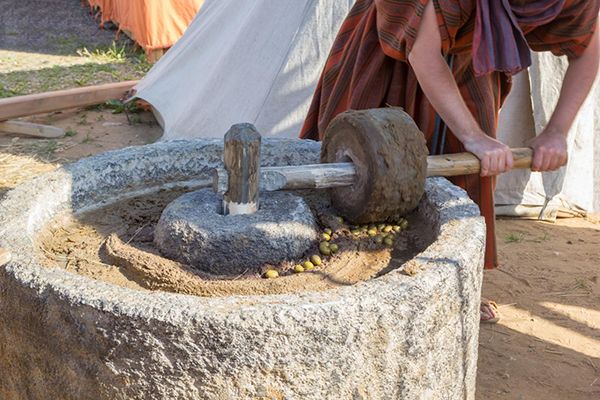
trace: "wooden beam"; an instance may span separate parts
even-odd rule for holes
[[[125,82],[107,84],[64,90],[0,99],[0,121],[26,116],[51,112],[72,108],[84,107],[99,104],[111,99],[119,99],[139,81],[127,81]]]
[[[66,134],[64,129],[52,126],[32,123],[24,121],[5,121],[0,123],[0,132],[25,135],[46,138],[61,138]]]
[[[11,253],[7,250],[3,248],[0,248],[0,266],[2,266],[10,262],[12,257],[11,258]]]

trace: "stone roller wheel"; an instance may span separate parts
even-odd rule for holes
[[[362,224],[395,219],[408,213],[416,208],[424,192],[425,181],[427,172],[427,158],[428,152],[424,136],[410,116],[400,108],[383,108],[357,111],[348,111],[340,114],[331,122],[326,131],[321,150],[321,163],[354,162],[357,173],[356,182],[351,186],[329,189],[333,206],[351,223]]]

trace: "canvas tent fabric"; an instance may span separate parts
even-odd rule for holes
[[[317,82],[338,29],[353,4],[353,0],[257,0],[250,2],[231,0],[207,0],[180,41],[159,61],[136,87],[137,96],[151,103],[164,130],[163,140],[183,138],[222,137],[233,123],[252,122],[263,136],[297,138],[307,112]],[[600,90],[596,84],[595,92],[588,99],[570,135],[570,165],[557,173],[533,173],[526,171],[514,171],[499,178],[495,197],[502,214],[514,214],[526,209],[538,210],[548,196],[556,195],[548,210],[555,213],[559,206],[600,212]],[[547,53],[533,53],[534,63],[530,70],[515,77],[515,86],[500,114],[499,138],[513,147],[523,147],[547,122],[557,100],[567,61]]]
[[[164,123],[164,139],[223,136],[232,124],[243,122],[254,123],[263,136],[297,137],[330,47],[344,18],[353,4],[354,0],[256,0],[250,1],[228,0],[207,0],[181,40],[156,64],[136,88],[139,97],[151,103]]]
[[[548,211],[551,216],[560,209],[582,210],[600,212],[600,76],[583,106],[569,134],[569,161],[567,166],[556,172],[535,173],[524,170],[510,172],[499,177],[496,192],[496,203],[499,207],[500,214],[516,215],[528,214],[527,207],[532,208],[532,216],[536,213],[547,198],[552,199]],[[512,147],[524,147],[537,134],[541,133],[549,120],[558,100],[564,74],[568,66],[566,57],[556,57],[549,53],[532,53],[533,64],[529,69],[515,77],[513,90],[507,99],[500,115],[498,138]],[[522,205],[518,209],[510,205]]]
[[[112,21],[118,25],[120,30],[129,31],[134,38],[136,42],[146,51],[168,48],[174,45],[184,32],[205,0],[87,0],[91,7],[98,7],[101,11],[101,22]]]

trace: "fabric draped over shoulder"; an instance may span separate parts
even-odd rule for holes
[[[481,76],[476,75],[473,68],[472,50],[477,0],[357,0],[342,26],[333,46],[318,84],[300,136],[306,139],[321,140],[329,123],[338,114],[347,110],[399,106],[412,116],[431,146],[435,123],[435,111],[422,91],[407,58],[414,44],[425,8],[429,1],[433,2],[442,41],[441,53],[454,55],[452,71],[466,105],[487,135],[495,137],[499,110],[510,89],[510,77],[504,73],[494,72]],[[600,0],[565,0],[563,8],[555,18],[542,24],[522,18],[529,24],[520,26],[530,47],[534,50],[545,51],[576,57],[582,54],[596,27]],[[485,265],[489,269],[497,264],[494,225],[493,179],[470,175],[451,179],[454,183],[465,189],[480,208],[488,227]],[[449,130],[444,152],[453,153],[465,151],[462,145]]]
[[[377,11],[377,30],[382,50],[385,55],[400,61],[406,61],[416,39],[419,27],[426,7],[430,0],[405,1],[373,0]],[[432,0],[434,6],[442,43],[442,53],[447,54],[454,45],[456,36],[459,30],[467,21],[474,6],[474,0]]]

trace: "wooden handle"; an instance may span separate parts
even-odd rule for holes
[[[453,176],[475,174],[480,173],[480,161],[474,154],[466,153],[461,153],[442,155],[428,156],[427,176]],[[531,167],[533,152],[531,148],[516,148],[511,150],[514,160],[513,169],[525,169]]]
[[[7,250],[3,248],[0,248],[0,266],[2,266],[6,264],[11,261],[11,253]]]

